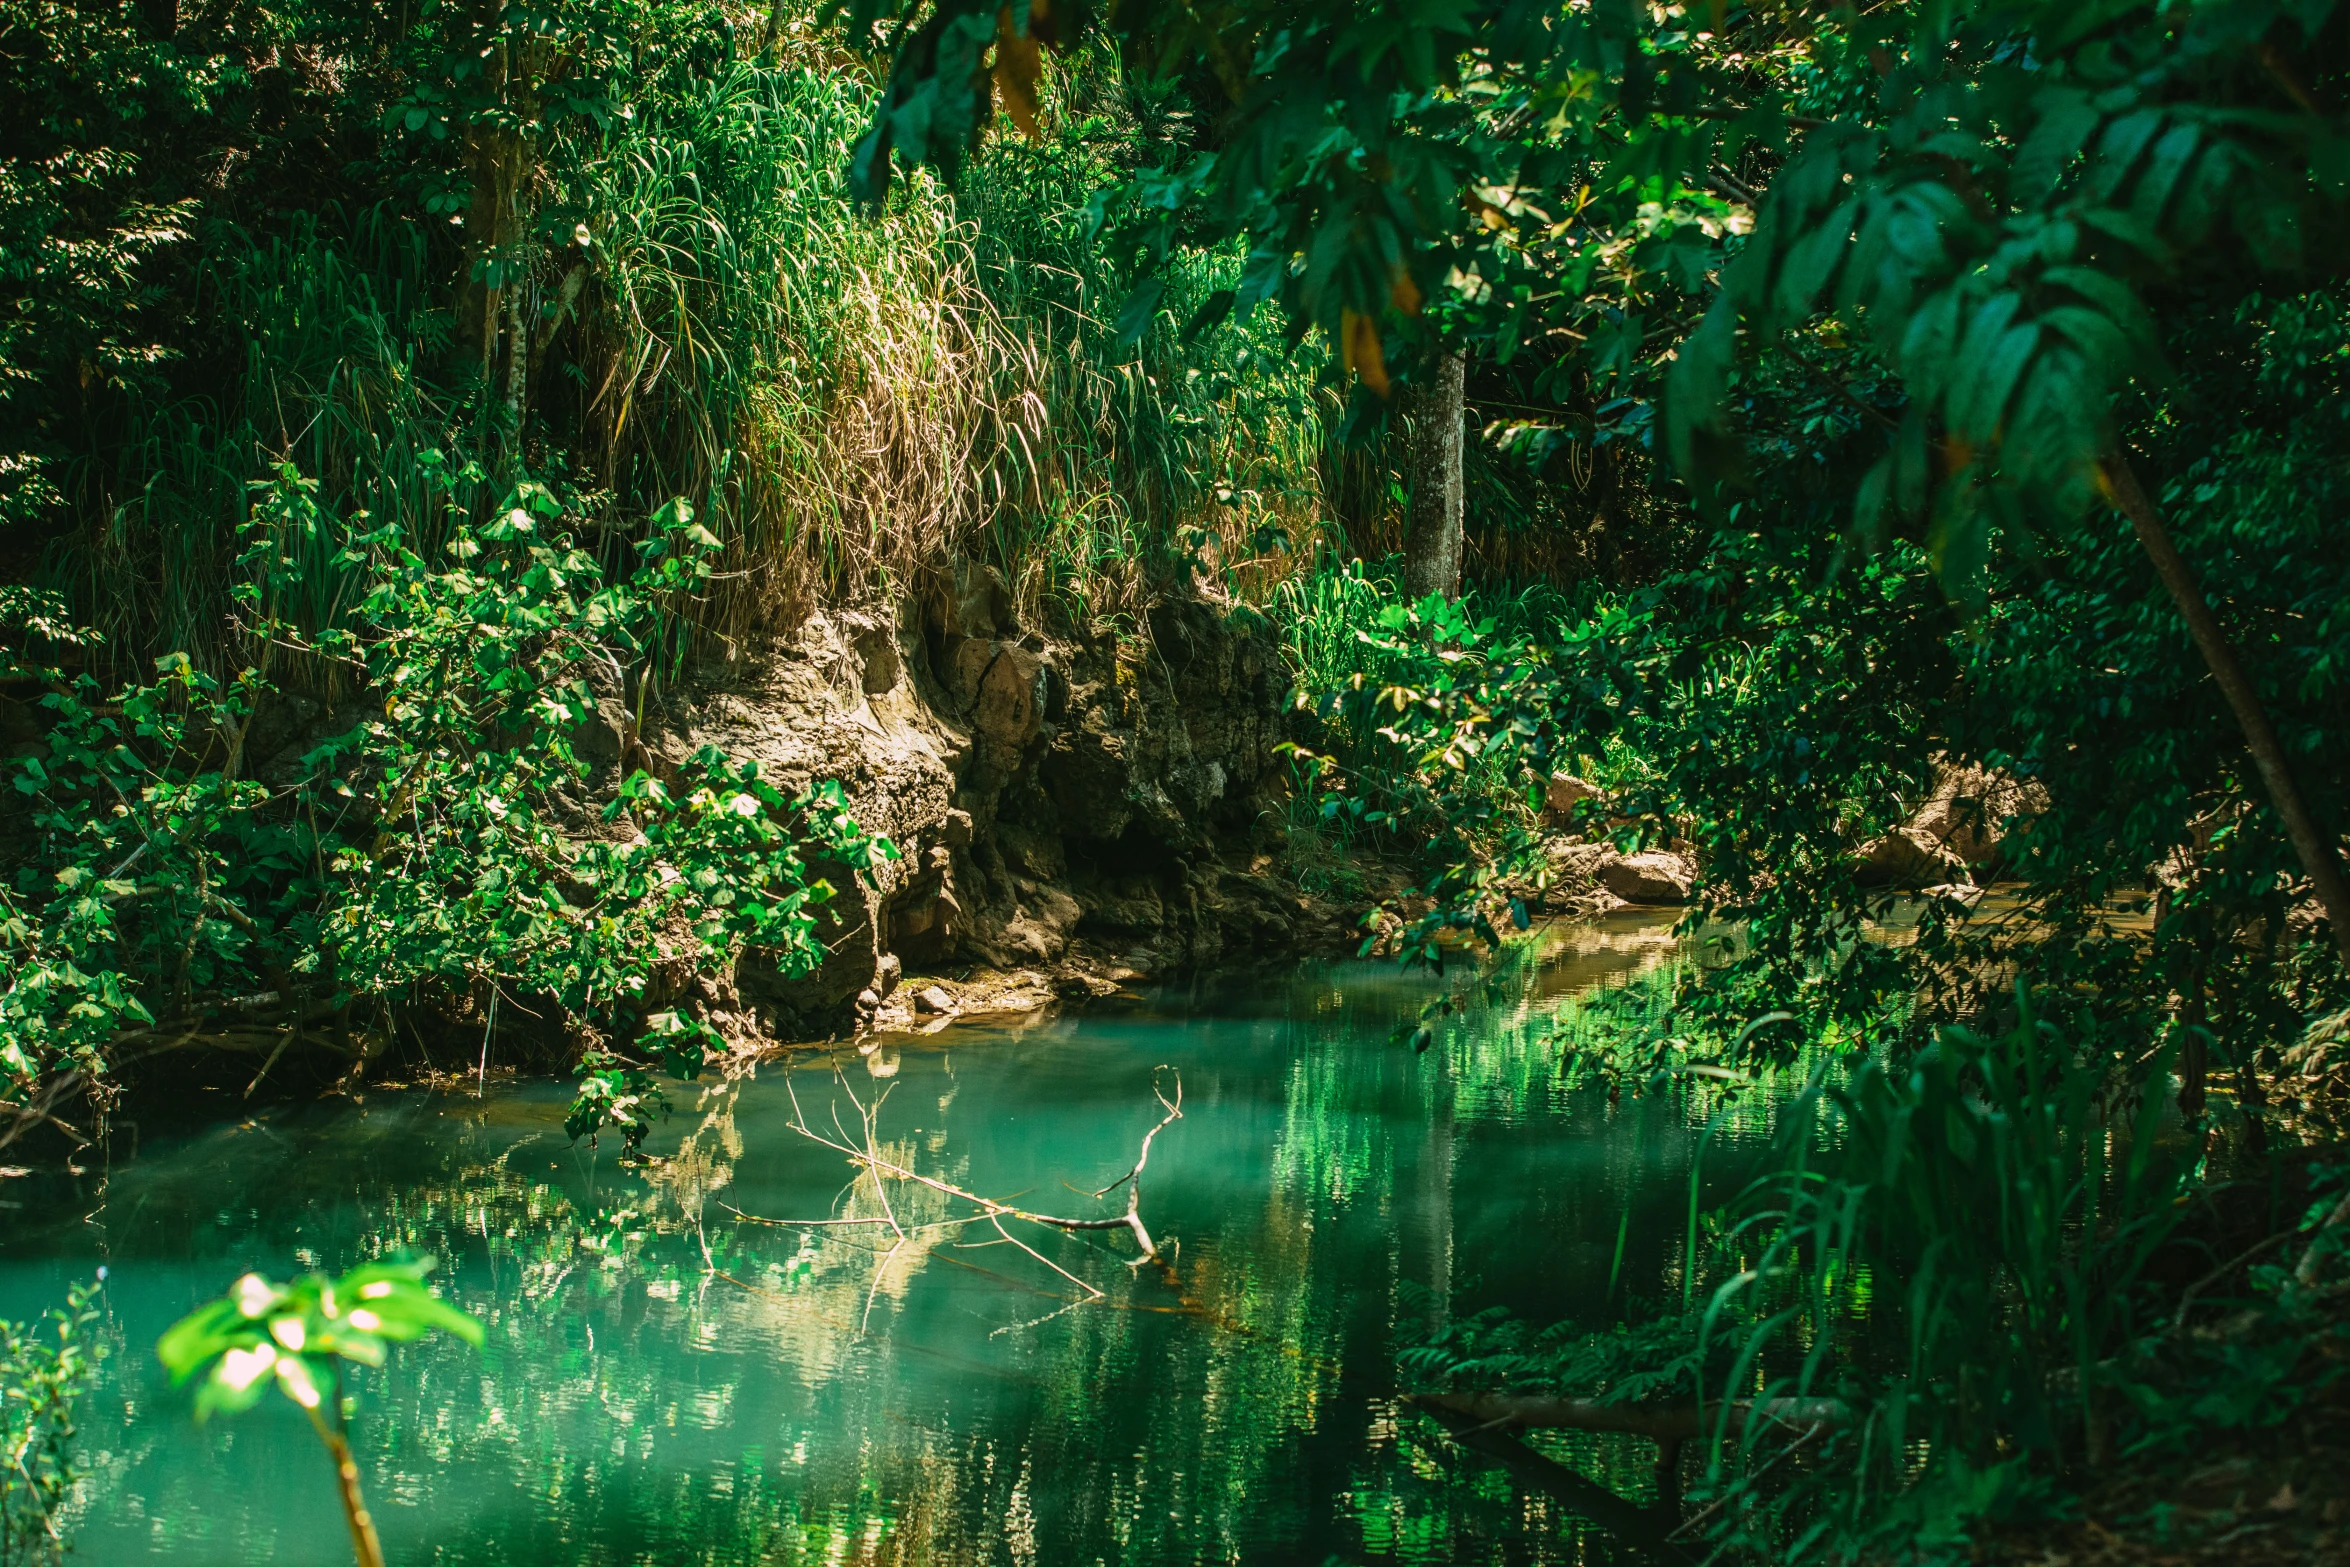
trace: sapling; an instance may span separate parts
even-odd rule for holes
[[[254,1406],[272,1382],[305,1412],[335,1464],[340,1495],[359,1567],[384,1567],[381,1544],[363,1498],[348,1438],[348,1411],[341,1391],[342,1361],[380,1367],[387,1343],[413,1340],[435,1330],[448,1330],[478,1349],[485,1334],[479,1321],[435,1297],[422,1282],[435,1261],[424,1259],[366,1264],[333,1281],[315,1273],[285,1286],[248,1273],[223,1296],[178,1321],[158,1342],[157,1353],[179,1386],[202,1374],[194,1409],[199,1423],[216,1410],[237,1413]]]

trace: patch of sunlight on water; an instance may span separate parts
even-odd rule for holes
[[[104,1263],[112,1360],[82,1430],[98,1466],[74,1518],[79,1561],[104,1564],[326,1563],[348,1556],[326,1459],[290,1407],[195,1427],[151,1355],[162,1327],[246,1270],[338,1269],[398,1247],[440,1256],[444,1290],[489,1325],[486,1351],[429,1341],[360,1376],[357,1447],[391,1560],[402,1567],[728,1567],[749,1563],[1599,1562],[1608,1550],[1553,1503],[1456,1449],[1398,1401],[1394,1356],[1442,1310],[1507,1305],[1543,1322],[1677,1293],[1690,1160],[1710,1105],[1682,1097],[1623,1100],[1563,1081],[1546,1027],[1561,1000],[1670,960],[1669,921],[1638,915],[1548,931],[1448,1021],[1423,1055],[1391,1041],[1440,982],[1362,963],[1226,976],[1151,991],[1142,1004],[763,1066],[752,1079],[683,1092],[644,1169],[564,1140],[559,1085],[289,1106],[146,1149],[71,1189],[30,1192],[0,1236],[0,1314],[26,1316]],[[874,1192],[841,1157],[793,1132],[793,1088],[816,1126],[856,1125],[834,1069],[867,1098],[886,1085],[881,1153],[944,1181],[1054,1213],[1118,1213],[1087,1195],[1127,1169],[1158,1111],[1149,1087],[1161,1063],[1181,1072],[1185,1114],[1154,1145],[1142,1210],[1174,1265],[1136,1268],[1124,1233],[1021,1232],[1044,1258],[1106,1292],[1095,1301],[985,1227],[920,1230],[949,1216],[943,1193],[893,1182],[899,1246],[883,1227],[744,1223],[876,1214]],[[1591,1438],[1580,1458],[1593,1475],[1639,1497],[1651,1456],[1631,1439]],[[1704,1186],[1733,1190],[1768,1115],[1716,1129]]]

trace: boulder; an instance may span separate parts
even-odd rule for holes
[[[1926,832],[1907,827],[1863,845],[1858,852],[1856,869],[1864,883],[1919,889],[1964,878],[1968,866],[1956,853]]]
[[[1903,830],[1937,846],[1968,867],[1984,868],[1998,861],[2003,840],[2013,826],[2023,824],[2047,809],[2046,789],[2036,783],[1976,767],[1946,767],[1939,774],[1932,794],[1907,823]]]
[[[1597,868],[1597,878],[1609,891],[1629,903],[1672,906],[1689,902],[1696,882],[1695,867],[1684,856],[1666,851],[1651,851],[1604,860]]]
[[[1574,811],[1575,807],[1585,800],[1606,798],[1606,790],[1575,775],[1561,772],[1551,775],[1546,789],[1545,808],[1550,812],[1565,815]]]
[[[954,1011],[953,1000],[943,988],[933,985],[923,989],[914,996],[914,1008],[918,1013],[940,1015]]]

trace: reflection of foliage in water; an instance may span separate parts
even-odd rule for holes
[[[337,1267],[399,1248],[448,1258],[451,1298],[490,1324],[483,1356],[419,1345],[363,1387],[362,1460],[395,1563],[426,1541],[437,1563],[735,1564],[1257,1559],[1302,1548],[1368,1560],[1559,1563],[1591,1560],[1592,1546],[1567,1516],[1448,1443],[1394,1397],[1396,1350],[1448,1301],[1539,1308],[1554,1278],[1580,1279],[1596,1304],[1621,1222],[1625,1290],[1670,1288],[1683,1239],[1679,1193],[1704,1108],[1688,1096],[1606,1097],[1561,1083],[1549,1030],[1561,1001],[1654,960],[1662,949],[1628,930],[1535,953],[1419,1057],[1386,1041],[1427,995],[1425,981],[1362,965],[1247,996],[1245,1023],[1177,1007],[1139,1022],[1065,1021],[1015,1040],[904,1050],[879,1130],[884,1156],[968,1189],[1060,1208],[1125,1169],[1156,1110],[1136,1094],[1152,1061],[1181,1058],[1199,1099],[1152,1161],[1151,1229],[1182,1244],[1172,1274],[1128,1268],[1125,1239],[1040,1238],[1046,1256],[1108,1292],[1092,1303],[988,1230],[921,1231],[946,1215],[939,1194],[893,1181],[888,1197],[911,1242],[877,1226],[744,1223],[734,1209],[793,1221],[877,1216],[880,1196],[848,1162],[793,1135],[776,1073],[704,1088],[659,1141],[667,1157],[619,1173],[546,1130],[556,1110],[519,1094],[458,1110],[425,1098],[209,1137],[116,1210],[123,1224],[201,1232],[207,1292],[255,1256]],[[180,1428],[128,1418],[110,1444],[104,1527],[179,1542],[174,1559],[303,1554],[317,1517],[234,1517],[222,1481],[250,1470],[259,1430],[193,1446]],[[1647,1458],[1627,1443],[1576,1438],[1575,1462],[1630,1495],[1644,1494]],[[827,1066],[793,1073],[812,1125],[829,1126]]]

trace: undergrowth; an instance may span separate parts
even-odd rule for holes
[[[504,479],[525,468],[564,485],[583,513],[582,545],[617,572],[659,508],[682,499],[720,543],[707,590],[680,607],[698,651],[730,656],[826,597],[921,593],[957,554],[998,564],[1024,603],[1071,623],[1130,611],[1171,583],[1253,587],[1322,525],[1314,462],[1325,435],[1315,364],[1262,327],[1227,322],[1194,338],[1114,318],[1129,279],[1088,216],[1088,198],[1113,171],[1169,152],[1112,61],[1086,53],[1055,69],[1042,141],[999,149],[952,192],[919,176],[873,214],[846,200],[842,175],[872,90],[810,23],[791,19],[763,52],[720,14],[651,4],[597,23],[558,12],[557,30],[614,50],[601,113],[550,114],[533,131],[534,180],[514,193],[495,265],[450,253],[451,225],[433,215],[443,146],[413,132],[388,136],[379,155],[426,196],[365,194],[266,220],[248,210],[196,208],[153,242],[177,258],[175,347],[146,374],[112,380],[102,435],[52,484],[51,543],[36,578],[103,638],[90,655],[116,680],[167,650],[219,668],[248,482],[289,461],[316,482],[326,516],[358,518],[429,557],[446,522],[416,461],[427,450],[462,455]],[[346,537],[318,537],[287,618],[311,634],[348,625],[366,585],[337,564]],[[1178,324],[1237,275],[1240,257],[1200,251],[1179,259],[1157,314]],[[463,314],[491,275],[523,329],[484,343]],[[335,670],[303,667],[285,675],[331,688]]]

